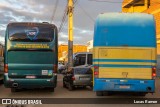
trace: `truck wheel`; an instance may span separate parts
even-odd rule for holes
[[[63,79],[63,88],[66,88],[67,87]]]
[[[83,86],[83,88],[86,88],[88,86]]]
[[[3,84],[4,83],[2,78],[0,81],[0,84]]]
[[[101,91],[96,91],[96,95],[99,96],[103,96],[103,92]]]
[[[93,89],[93,86],[90,86],[91,89]]]
[[[75,88],[71,85],[71,84],[70,82],[68,85],[68,90],[71,91]]]
[[[63,87],[66,88],[66,85],[63,81]]]
[[[19,92],[20,90],[21,89],[11,88],[11,92],[14,93],[15,92]]]

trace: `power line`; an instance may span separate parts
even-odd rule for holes
[[[58,1],[60,0],[56,0],[53,12],[50,22],[51,23],[52,23],[55,17],[56,9],[57,11]]]
[[[73,2],[75,6],[78,0],[74,0]]]
[[[66,18],[68,10],[68,6],[66,5],[63,16],[62,15],[62,19],[61,23],[59,27],[59,32],[61,32],[63,27],[66,20]]]
[[[79,4],[78,5],[85,14],[94,22],[95,20],[91,17],[93,16],[89,16],[91,15]]]
[[[74,7],[73,12],[75,10],[75,6],[78,4],[78,0],[74,0],[73,3],[73,9]]]
[[[65,19],[67,19],[68,9],[68,5],[66,5],[66,7],[64,11],[64,12],[61,23],[59,27],[59,32],[62,32],[67,20]],[[75,0],[73,1],[74,5],[73,3],[74,7],[75,7],[77,3],[78,0]]]

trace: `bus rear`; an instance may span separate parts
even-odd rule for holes
[[[116,91],[131,92],[137,92],[141,95],[145,95],[147,93],[153,93],[155,90],[155,86],[156,66],[156,41],[155,24],[153,16],[148,14],[132,13],[108,13],[99,15],[96,21],[94,33],[94,53],[93,57],[94,71],[94,90],[97,94],[99,96],[103,95],[104,92],[110,94],[108,93]]]
[[[58,54],[57,45],[58,44],[57,37],[58,35],[57,28],[55,25],[44,23],[9,23],[6,30],[5,41],[5,60],[4,79],[4,83],[5,87],[10,88],[11,88],[12,93],[20,89],[27,88],[47,88],[53,91],[56,86],[57,82],[57,74],[56,76],[58,59],[57,52]]]

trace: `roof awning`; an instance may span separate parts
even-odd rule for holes
[[[134,5],[144,5],[145,1],[146,0],[124,0],[122,7],[125,8],[127,8]]]

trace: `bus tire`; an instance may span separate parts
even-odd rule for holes
[[[54,87],[52,87],[50,88],[47,89],[51,92],[54,92]]]
[[[19,92],[20,90],[15,88],[11,88],[11,92],[14,93],[15,92]]]
[[[101,91],[96,91],[96,95],[99,96],[103,96],[103,92]]]
[[[113,92],[108,91],[104,91],[103,94],[105,96],[109,96],[113,94]]]
[[[139,96],[146,96],[146,94],[148,93],[143,92],[139,93]]]

